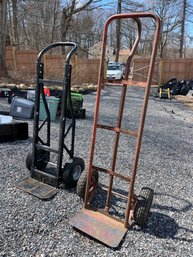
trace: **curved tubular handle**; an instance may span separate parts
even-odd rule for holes
[[[131,62],[132,59],[138,46],[139,42],[141,38],[141,32],[142,28],[140,19],[136,18],[134,18],[134,20],[137,24],[137,27],[138,31],[137,36],[133,45],[130,53],[127,59],[126,65],[125,80],[127,80],[129,75]]]
[[[99,77],[98,81],[101,81],[104,68],[104,61],[106,49],[107,35],[108,27],[110,23],[114,20],[123,19],[128,19],[130,18],[135,20],[137,24],[138,28],[138,30],[141,29],[141,25],[140,18],[151,18],[155,20],[156,26],[156,27],[153,45],[154,43],[154,45],[153,49],[157,48],[160,32],[160,20],[158,16],[153,13],[149,12],[141,12],[137,13],[133,13],[119,14],[112,15],[106,22],[104,27],[103,36],[103,44],[101,60],[99,71]],[[140,31],[138,31],[138,35],[132,49],[133,49],[134,53],[136,49],[139,41],[140,39],[140,35],[141,35]],[[155,56],[153,53],[153,58],[154,60]]]
[[[53,48],[60,46],[71,46],[72,48],[70,52],[68,54],[66,58],[66,61],[64,62],[69,63],[72,56],[72,55],[76,53],[77,49],[77,47],[78,47],[76,43],[72,42],[55,42],[57,43],[53,43],[44,48],[38,55],[37,59],[37,63],[40,63],[41,61],[42,56],[48,51]]]
[[[158,16],[153,13],[149,12],[137,12],[139,13],[135,12],[137,13],[133,13],[117,14],[113,15],[106,21],[104,31],[108,27],[109,23],[110,23],[114,20],[119,19],[126,19],[131,18],[131,19],[148,18],[153,18],[155,21],[157,26],[155,27],[159,27],[160,21]]]

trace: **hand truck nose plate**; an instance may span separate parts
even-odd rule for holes
[[[18,183],[16,186],[22,190],[39,198],[43,200],[43,199],[46,200],[50,198],[55,195],[58,191],[58,189],[47,184],[41,182],[37,180],[30,177],[28,178],[27,178]]]
[[[87,209],[82,209],[79,213],[74,216],[69,222],[72,226],[80,230],[96,239],[109,246],[115,248],[119,245],[124,236],[127,231],[127,228],[125,228],[123,223],[114,219],[113,219],[107,215],[98,211],[91,210]]]

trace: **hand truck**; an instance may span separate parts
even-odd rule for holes
[[[80,177],[77,186],[77,192],[79,196],[84,197],[84,208],[72,218],[69,222],[72,226],[80,230],[107,245],[111,247],[117,247],[121,241],[128,229],[132,218],[140,227],[144,226],[147,220],[153,198],[153,190],[147,187],[142,188],[140,195],[137,197],[134,192],[134,187],[137,168],[144,125],[153,71],[160,32],[160,22],[157,16],[148,12],[143,13],[117,14],[110,17],[107,21],[104,28],[103,37],[102,54],[100,64],[98,87],[94,120],[90,150],[90,156],[88,168],[88,173],[83,172]],[[104,74],[107,37],[108,26],[112,21],[122,19],[129,19],[127,18],[133,19],[137,26],[138,30],[138,34],[136,38],[127,61],[126,67],[126,71],[124,79],[118,82],[116,81],[109,83]],[[136,82],[128,79],[131,61],[137,48],[141,35],[141,18],[151,18],[156,22],[156,27],[147,81],[145,82]],[[145,87],[145,92],[139,128],[136,132],[123,129],[121,126],[127,86],[137,85]],[[118,117],[116,127],[104,125],[98,123],[101,92],[102,86],[108,83],[108,85],[121,86],[122,88]],[[93,165],[94,155],[96,140],[96,133],[97,129],[104,129],[116,132],[115,133],[115,138],[112,158],[111,169],[100,167]],[[137,138],[135,153],[130,176],[126,176],[117,172],[115,168],[120,134],[124,134],[133,137]],[[113,181],[115,177],[125,180],[129,183],[129,189],[126,196],[122,194],[122,198],[126,198],[126,208],[124,218],[115,217],[109,213],[112,195],[118,192],[113,191]],[[107,187],[107,194],[105,207],[101,210],[91,204],[92,195],[96,192],[96,188],[98,180],[98,175],[100,171],[109,176],[109,183]]]
[[[32,152],[29,152],[26,159],[26,167],[30,170],[31,176],[18,183],[17,187],[41,199],[48,199],[56,194],[61,183],[63,183],[70,188],[76,186],[78,180],[85,166],[83,159],[74,156],[75,123],[75,119],[71,97],[71,73],[72,67],[70,63],[71,58],[77,52],[77,45],[72,42],[55,42],[57,43],[50,44],[39,53],[36,64],[36,83],[35,94],[34,117]],[[51,148],[51,117],[45,95],[44,85],[57,85],[62,86],[61,111],[60,120],[60,127],[58,143],[58,149]],[[64,81],[44,79],[44,65],[41,61],[42,58],[47,51],[56,47],[69,47],[70,49],[65,61],[64,74]],[[40,95],[43,102],[43,105],[45,109],[46,115],[45,119],[40,123],[39,114],[40,116]],[[50,153],[56,154],[57,158],[56,163],[50,162]],[[71,116],[71,120],[70,124],[67,123],[67,102]],[[69,136],[69,132],[71,132],[71,141],[69,148],[65,142],[66,137]],[[63,165],[64,161],[63,159],[65,150],[70,159]],[[40,133],[45,125],[46,127],[46,133],[42,136]],[[46,169],[48,164],[52,166],[52,172]]]

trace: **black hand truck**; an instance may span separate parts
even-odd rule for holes
[[[63,183],[70,188],[75,187],[80,176],[85,166],[83,159],[74,156],[75,125],[75,117],[74,115],[71,97],[71,75],[72,67],[70,63],[71,58],[77,52],[77,45],[72,42],[55,42],[57,43],[50,44],[39,53],[36,64],[36,83],[35,94],[34,117],[33,138],[32,151],[28,153],[26,160],[26,167],[30,170],[31,176],[25,179],[17,184],[17,187],[41,199],[48,199],[57,193],[61,183]],[[53,149],[51,146],[51,141],[50,137],[51,133],[51,117],[44,90],[44,85],[57,85],[62,86],[61,111],[60,120],[60,128],[58,144],[58,149]],[[70,47],[70,50],[66,57],[64,71],[64,81],[44,79],[44,64],[41,62],[42,58],[47,51],[56,47]],[[40,123],[40,99],[42,100],[46,115],[45,119]],[[50,162],[50,153],[53,153],[57,155],[57,159],[56,163]],[[71,131],[71,143],[69,148],[65,142],[66,137],[70,135]],[[69,157],[68,161],[63,165],[64,150]],[[67,112],[70,109],[70,114],[71,120],[70,124],[67,124]],[[42,136],[39,134],[46,125],[46,133]],[[47,168],[48,163],[53,167],[52,172],[48,171]],[[68,105],[68,110],[67,109],[67,103]]]

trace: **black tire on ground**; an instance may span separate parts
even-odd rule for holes
[[[80,118],[84,119],[86,115],[86,109],[81,109],[80,112]]]
[[[87,176],[87,172],[83,172],[80,177],[77,184],[77,191],[76,189],[77,194],[80,198],[84,199],[86,188]],[[92,189],[96,188],[97,184],[98,184],[99,176],[99,175],[97,170],[93,170],[92,173],[91,182],[91,186],[90,190],[92,191]]]
[[[26,166],[29,171],[31,171],[32,161],[32,152],[30,152],[27,154],[26,161]]]
[[[137,198],[136,207],[135,205],[134,214],[134,220],[135,224],[136,224],[142,228],[147,224],[148,219],[150,211],[151,206],[152,204],[154,193],[154,192],[151,188],[145,187],[143,187],[140,192],[139,196]]]
[[[49,163],[50,153],[42,149],[38,149],[37,152],[37,169],[42,170],[42,171],[46,168],[47,164],[48,161]],[[29,152],[26,158],[26,166],[29,171],[31,171],[32,163],[32,152]]]
[[[64,166],[62,176],[63,183],[69,188],[72,188],[76,186],[79,179],[82,173],[85,168],[85,164],[83,159],[78,157],[72,157],[74,158],[68,161]]]

